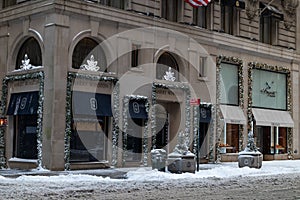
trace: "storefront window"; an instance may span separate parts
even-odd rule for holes
[[[103,117],[98,119],[100,121],[88,122],[82,120],[77,121],[73,123],[73,128],[70,143],[71,154],[70,155],[70,162],[88,162],[106,160],[107,132],[107,118]]]
[[[38,117],[37,113],[38,105],[38,100],[39,96],[37,91],[32,92],[14,93],[10,94],[10,99],[7,111],[7,115],[12,116],[14,121],[14,143],[13,147],[14,149],[13,156],[16,157],[26,159],[37,159],[37,125]]]
[[[105,160],[107,159],[107,148],[110,118],[112,117],[111,102],[111,95],[105,94],[84,92],[78,91],[73,91],[72,98],[72,113],[73,117],[72,128],[72,132],[70,140],[70,162],[89,162]]]
[[[126,157],[126,161],[133,162],[139,162],[142,160],[143,146],[143,139],[144,129],[147,123],[148,117],[148,113],[146,109],[146,105],[147,101],[146,99],[138,99],[132,98],[134,99],[130,99],[128,106],[128,113],[126,134],[127,138],[124,138],[125,140],[126,149],[127,153]]]
[[[15,135],[15,143],[14,147],[15,157],[27,159],[37,159],[37,115],[20,115],[14,117],[15,119],[16,124],[18,124]]]
[[[237,124],[226,124],[226,133],[224,133],[222,140],[223,141],[220,145],[222,153],[237,153],[239,150],[239,125]]]
[[[287,79],[286,74],[282,73],[273,72],[264,70],[253,69],[253,88],[252,92],[253,98],[253,107],[268,108],[284,110],[286,110],[287,102],[287,91],[286,87]]]
[[[238,66],[233,64],[223,63],[221,63],[221,67],[220,74],[221,75],[220,80],[221,78],[220,88],[221,94],[220,103],[224,104],[233,105],[238,105],[239,101],[238,99],[239,97],[238,93],[239,95],[238,89],[239,91],[238,80]]]
[[[255,131],[254,134],[254,139],[255,143],[261,153],[265,154],[283,154],[287,153],[287,128],[281,127],[272,127],[272,128],[268,126],[257,126]]]
[[[276,134],[275,140],[276,144],[275,149],[275,153],[278,154],[282,154],[287,153],[287,128],[281,127],[279,127],[279,132],[277,136]]]
[[[128,120],[127,135],[127,143],[126,147],[127,153],[126,161],[137,161],[135,162],[141,161],[143,142],[143,128],[145,125],[145,121],[142,119],[134,118],[136,119],[132,119]]]

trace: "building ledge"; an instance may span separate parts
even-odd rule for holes
[[[35,159],[28,159],[16,158],[12,158],[8,160],[8,167],[12,169],[36,169],[38,166],[37,160]]]
[[[78,162],[70,163],[70,170],[76,170],[93,169],[103,169],[110,168],[109,162],[107,161],[101,161],[97,162]]]

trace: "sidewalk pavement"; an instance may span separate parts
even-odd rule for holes
[[[127,172],[131,171],[135,171],[142,168],[145,170],[150,171],[152,170],[152,167],[130,167],[126,168],[116,168],[94,169],[81,170],[59,171],[52,171],[44,169],[39,170],[37,169],[26,170],[14,169],[0,169],[0,176],[2,176],[8,178],[16,178],[24,175],[29,176],[49,176],[70,175],[91,175],[95,176],[108,177],[114,179],[126,179],[127,177]],[[207,170],[216,167],[216,164],[201,164],[200,166],[200,170]]]
[[[29,170],[9,169],[0,169],[0,176],[2,176],[8,178],[16,178],[24,175],[29,176],[51,176],[66,175],[70,175],[70,174],[74,175],[78,175],[80,174],[98,176],[105,177],[109,177],[113,179],[127,179],[126,175],[128,171],[126,169],[118,168],[108,168],[106,169],[102,169],[82,170],[62,171],[51,171],[42,169],[42,170],[35,169]]]

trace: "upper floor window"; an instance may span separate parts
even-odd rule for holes
[[[3,8],[18,4],[28,1],[31,1],[29,0],[3,0],[2,2],[2,6]],[[1,1],[0,4],[1,6]]]
[[[99,72],[100,71],[106,71],[106,60],[105,53],[101,46],[94,40],[86,37],[79,41],[77,45],[75,47],[72,56],[72,68],[77,69],[79,69],[83,64],[87,63],[87,60],[90,60],[92,55],[95,61],[97,61],[97,64],[100,68]]]
[[[237,11],[235,7],[229,5],[223,1],[221,1],[221,28],[224,32],[232,35],[236,32],[237,20]]]
[[[103,5],[105,5],[121,9],[124,9],[124,0],[91,0],[98,3],[99,3]]]
[[[225,32],[226,33],[233,35],[238,35],[239,30],[239,26],[240,20],[239,22],[240,16],[239,18],[240,9],[241,9],[245,8],[245,4],[244,1],[240,0],[235,1],[231,0],[221,0],[221,30]]]
[[[156,73],[157,80],[158,79],[163,80],[165,75],[170,72],[175,79],[174,81],[179,81],[179,69],[178,64],[175,58],[171,53],[165,52],[159,58],[157,62]]]
[[[282,19],[283,21],[283,14],[279,10],[272,6],[265,4],[261,3],[260,6],[261,11],[260,22],[260,41],[264,43],[269,44],[276,45],[278,41],[279,29],[279,23]]]
[[[131,67],[138,67],[139,63],[140,51],[140,45],[134,44],[132,45],[131,58]]]
[[[180,19],[181,15],[182,5],[183,1],[181,0],[162,0],[161,3],[161,17],[168,20],[175,22],[178,22]]]
[[[209,6],[203,6],[195,8],[193,8],[193,24],[200,27],[204,28],[208,28],[210,21],[210,6],[211,4],[207,5]]]
[[[207,77],[207,57],[200,56],[199,59],[199,67],[198,71],[199,69],[198,73],[199,71],[198,76],[200,78]]]
[[[38,42],[34,37],[31,37],[26,40],[25,41],[20,48],[17,55],[16,65],[15,69],[20,69],[20,67],[22,64],[22,60],[24,60],[26,54],[27,56],[30,60],[30,64],[34,66],[42,66],[42,55],[40,46]]]

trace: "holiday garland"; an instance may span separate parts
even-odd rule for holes
[[[238,67],[238,80],[239,100],[239,105],[243,110],[244,106],[244,83],[243,66],[243,62],[241,59],[234,57],[229,57],[222,55],[221,55],[217,57],[216,72],[217,81],[216,82],[216,105],[217,103],[216,110],[216,123],[217,129],[216,154],[217,156],[216,161],[217,163],[221,162],[221,151],[220,147],[222,130],[221,125],[221,112],[220,108],[221,92],[221,84],[220,86],[221,80],[221,74],[220,74],[222,66],[222,63],[227,63],[235,65]],[[242,129],[239,133],[239,149],[240,151],[243,147],[243,136],[244,138],[242,125],[240,125],[241,130]]]
[[[132,100],[141,101],[145,103],[145,107],[147,115],[149,113],[149,109],[150,105],[148,101],[148,97],[137,95],[128,95],[124,97],[123,102],[123,131],[122,135],[123,141],[123,148],[122,163],[124,167],[126,160],[127,156],[127,140],[128,134],[127,136],[128,118],[128,114],[129,102]],[[148,159],[148,120],[145,124],[144,130],[143,133],[143,154],[142,165],[147,167]]]
[[[65,137],[64,139],[65,143],[64,154],[65,166],[65,170],[69,170],[70,168],[70,140],[72,132],[72,117],[73,119],[72,112],[72,98],[73,86],[76,79],[81,79],[95,81],[104,81],[111,82],[116,85],[117,89],[118,91],[119,86],[115,84],[117,83],[117,78],[98,75],[85,74],[81,74],[74,72],[69,72],[67,77],[66,106],[66,122]],[[115,155],[117,152],[115,148],[117,148],[117,140],[119,132],[118,124],[119,122],[119,107],[115,105],[116,104],[118,104],[119,98],[119,93],[120,92],[115,90],[113,100],[114,100],[114,107],[113,132],[113,148],[112,165],[116,165],[116,161],[117,155]]]
[[[39,94],[38,103],[37,116],[38,114],[37,121],[37,131],[36,129],[37,135],[37,160],[38,168],[42,168],[42,131],[43,113],[44,91],[44,74],[41,70],[40,72],[29,73],[17,75],[13,75],[7,76],[3,79],[2,84],[2,90],[1,109],[0,107],[2,116],[6,115],[5,110],[6,112],[8,93],[8,84],[9,82],[18,81],[24,81],[32,79],[38,79],[39,81]],[[5,149],[4,134],[5,136],[5,127],[1,127],[0,130],[0,165],[2,167],[6,167]]]
[[[291,115],[292,113],[292,83],[290,70],[287,68],[282,67],[278,66],[271,66],[263,63],[249,62],[248,65],[249,66],[248,71],[249,76],[248,81],[248,127],[251,127],[251,123],[253,120],[253,115],[252,110],[253,98],[252,100],[253,94],[253,69],[266,70],[279,73],[283,73],[286,74],[287,78],[287,107],[287,112],[288,110]],[[288,128],[287,141],[288,139],[287,145],[288,143],[288,158],[291,159],[293,158],[293,137],[292,128]]]
[[[188,85],[184,83],[175,82],[169,83],[162,83],[154,82],[152,85],[152,106],[156,105],[157,101],[157,89],[161,88],[164,89],[177,89],[181,90],[185,92],[185,132],[187,138],[188,136],[190,140],[191,138],[191,133],[190,135],[191,127],[191,111],[190,100],[191,98],[190,89]],[[156,138],[155,136],[157,132],[156,117],[156,109],[152,109],[151,116],[150,115],[151,121],[151,133],[153,137],[152,138],[152,149],[156,149]]]

